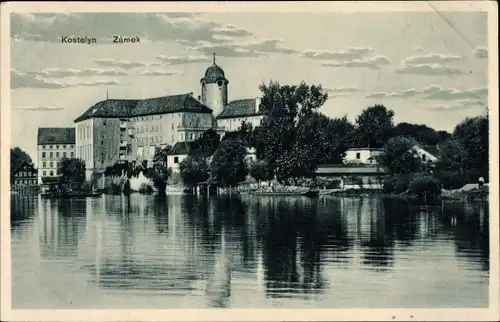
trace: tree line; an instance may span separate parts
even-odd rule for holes
[[[268,84],[262,84],[259,88],[262,93],[259,109],[265,116],[257,127],[244,122],[238,131],[226,132],[222,137],[213,130],[208,130],[194,142],[187,158],[180,163],[180,175],[185,185],[190,186],[209,180],[224,186],[234,186],[244,181],[250,176],[259,181],[275,179],[284,184],[298,184],[304,178],[314,177],[318,166],[322,164],[341,164],[347,148],[355,146],[359,147],[382,148],[383,153],[379,161],[389,174],[385,186],[401,185],[400,189],[409,187],[411,177],[418,173],[430,174],[430,169],[418,162],[418,157],[411,147],[415,145],[437,145],[439,149],[438,162],[432,169],[432,178],[439,181],[445,188],[455,188],[471,181],[475,182],[479,176],[488,179],[488,116],[482,116],[466,119],[455,127],[453,133],[437,131],[425,125],[406,123],[394,124],[394,112],[382,105],[373,105],[363,110],[352,123],[345,117],[329,117],[318,111],[329,97],[321,85],[307,85],[304,81],[298,85],[282,85],[272,81]],[[136,175],[141,171],[152,180],[157,188],[163,191],[172,172],[167,165],[167,156],[171,146],[156,149],[152,167],[148,168],[146,163],[134,166],[126,165],[116,165],[105,170],[107,175],[120,175],[125,172],[129,178]],[[16,149],[11,150],[11,170],[26,157]],[[256,161],[248,163],[247,154],[249,150],[255,151]]]

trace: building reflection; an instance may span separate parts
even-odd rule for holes
[[[82,231],[86,224],[86,203],[85,199],[69,199],[47,200],[40,199],[41,207],[39,207],[39,227],[40,257],[47,259],[58,259],[70,257],[71,258],[78,256],[78,250]]]
[[[11,194],[10,199],[10,206],[11,211],[10,215],[11,227],[12,232],[16,231],[24,221],[33,219],[37,215],[40,202],[38,195],[34,194]]]

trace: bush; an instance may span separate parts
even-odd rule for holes
[[[409,188],[409,184],[411,181],[411,177],[407,175],[393,175],[391,176],[387,176],[384,181],[383,184],[383,192],[387,194],[400,194],[406,192]]]
[[[152,194],[154,191],[153,187],[149,184],[145,183],[142,183],[138,191],[140,193],[148,194]]]
[[[435,178],[429,175],[425,174],[419,174],[411,181],[410,186],[410,193],[414,195],[418,198],[422,200],[427,199],[432,199],[437,197],[441,195],[441,185],[439,181]]]
[[[121,194],[122,192],[122,188],[124,184],[125,179],[118,177],[107,177],[105,181],[105,185],[103,191],[104,193],[109,194]]]

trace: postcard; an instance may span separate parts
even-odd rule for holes
[[[490,321],[499,320],[498,201],[498,14],[495,2],[240,2],[8,3],[1,6],[2,22],[1,185],[2,321],[322,321],[326,320],[391,321]]]

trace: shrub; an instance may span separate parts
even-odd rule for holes
[[[140,193],[148,194],[152,194],[154,191],[153,187],[149,184],[145,183],[142,183],[138,191]]]
[[[403,193],[408,190],[409,186],[409,182],[411,182],[411,177],[407,175],[394,175],[390,176],[387,176],[384,181],[383,184],[383,192],[389,194],[399,194]]]
[[[439,181],[435,178],[429,175],[425,174],[419,174],[411,181],[410,186],[410,193],[414,195],[418,198],[423,200],[424,199],[432,199],[441,195],[441,185]]]

